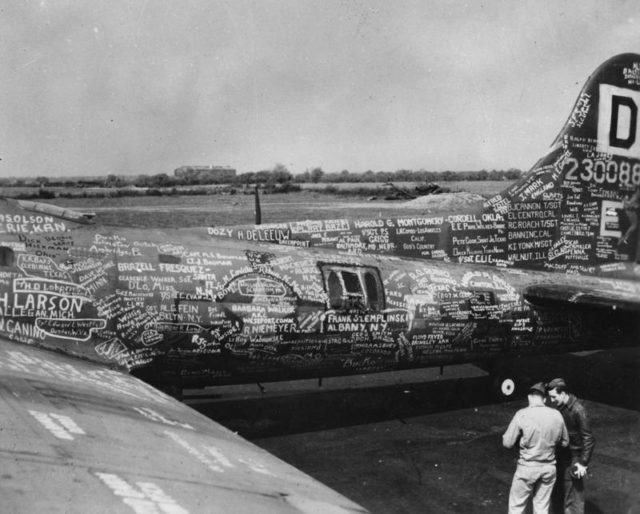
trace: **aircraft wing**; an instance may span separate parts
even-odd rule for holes
[[[121,512],[178,514],[205,512],[218,513],[284,513],[288,512],[327,513],[367,512],[346,498],[172,398],[129,375],[55,353],[0,339],[0,494],[3,512],[21,513],[25,512]]]
[[[617,310],[629,312],[640,312],[640,299],[635,290],[607,289],[585,285],[538,284],[529,286],[525,289],[524,294],[525,299],[535,305],[546,307],[552,307],[564,304],[569,304],[579,307],[587,307],[601,309]]]

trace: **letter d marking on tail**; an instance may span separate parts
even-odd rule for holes
[[[632,98],[624,96],[612,95],[612,104],[611,123],[609,137],[609,146],[629,149],[635,143],[637,124],[637,116],[638,108]],[[626,118],[623,124],[626,129],[627,134],[625,138],[619,137],[619,132],[621,116],[620,111],[621,107],[626,107],[629,112],[622,115]]]
[[[640,92],[605,84],[600,84],[600,92],[598,116],[597,151],[614,155],[626,156],[631,158],[640,159],[640,143],[637,138],[638,130],[638,106],[640,106]]]

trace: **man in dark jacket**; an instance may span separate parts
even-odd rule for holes
[[[584,514],[585,499],[584,490],[584,478],[587,474],[587,468],[591,458],[595,444],[595,440],[592,434],[590,423],[586,410],[582,402],[569,392],[566,382],[560,378],[556,378],[547,384],[547,393],[551,401],[561,413],[569,434],[569,447],[561,449],[557,452],[557,479],[554,494],[563,502],[565,514]]]

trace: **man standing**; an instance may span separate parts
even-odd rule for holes
[[[550,399],[562,415],[569,434],[569,447],[558,452],[558,478],[554,497],[558,498],[559,504],[564,504],[564,514],[583,514],[585,505],[584,484],[583,478],[587,475],[587,469],[595,444],[586,410],[584,406],[574,395],[570,394],[565,381],[561,378],[556,378],[547,384],[547,391]]]
[[[544,384],[536,383],[528,391],[528,407],[520,410],[515,414],[503,436],[503,445],[510,449],[519,441],[519,459],[510,490],[509,501],[509,514],[523,513],[530,497],[532,498],[534,514],[548,514],[553,486],[556,479],[556,468],[555,447],[559,444],[566,447],[569,443],[569,437],[560,412],[546,406],[544,402],[545,390]]]
[[[619,245],[628,245],[632,243],[637,244],[636,232],[638,227],[638,214],[640,211],[640,187],[628,198],[623,200],[623,208],[628,220],[629,225],[624,235],[620,240]],[[635,251],[635,246],[631,249]]]

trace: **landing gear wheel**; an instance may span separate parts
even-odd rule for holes
[[[515,382],[510,378],[506,378],[501,382],[500,386],[500,390],[501,394],[508,398],[509,397],[510,397],[514,394],[515,390]]]
[[[502,401],[506,401],[511,400],[515,397],[516,389],[516,383],[513,378],[504,376],[494,378],[492,389],[497,400]]]

